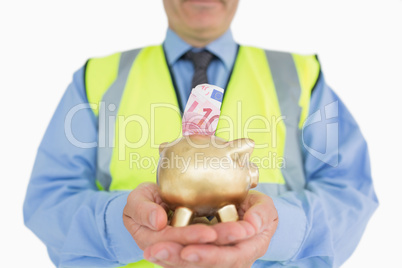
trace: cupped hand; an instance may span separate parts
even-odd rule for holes
[[[138,245],[142,250],[159,242],[168,242],[175,243],[179,245],[184,245],[214,242],[217,238],[217,234],[213,227],[201,224],[190,225],[185,227],[172,227],[168,225],[167,206],[160,197],[157,184],[147,183],[143,183],[130,193],[127,199],[127,203],[123,211],[123,221],[126,228],[130,233]]]
[[[255,260],[264,255],[267,250],[272,237],[276,230],[278,222],[278,214],[271,198],[263,194],[256,191],[250,191],[246,199],[241,205],[239,209],[239,215],[241,220],[237,222],[221,223],[211,226],[217,233],[216,240],[211,243],[201,243],[183,245],[179,243],[171,241],[158,242],[146,248],[144,252],[144,257],[148,260],[164,267],[249,267],[253,264]]]

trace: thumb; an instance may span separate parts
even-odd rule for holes
[[[130,218],[135,222],[140,225],[145,226],[153,230],[160,230],[164,228],[167,224],[167,215],[165,209],[161,206],[162,202],[159,194],[158,185],[149,183],[140,184],[140,185],[130,193],[127,199],[127,203],[123,213]]]
[[[243,219],[253,225],[257,233],[261,232],[273,225],[277,224],[278,218],[278,214],[273,201],[270,197],[266,195],[256,191],[250,191],[246,199],[242,204],[242,208],[245,212]]]

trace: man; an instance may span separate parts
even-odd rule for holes
[[[163,46],[149,47],[91,60],[76,73],[52,119],[39,149],[24,205],[25,224],[46,244],[52,261],[59,267],[153,267],[153,263],[166,267],[274,267],[282,266],[303,267],[335,267],[340,265],[350,256],[357,244],[368,220],[377,206],[377,201],[372,185],[366,144],[354,120],[339,99],[326,85],[316,57],[268,51],[240,46],[233,41],[229,27],[238,4],[236,0],[219,1],[163,0],[170,27]],[[153,160],[158,158],[157,144],[177,138],[180,130],[180,113],[185,105],[191,89],[200,78],[225,89],[221,117],[216,134],[230,140],[247,135],[256,141],[255,161],[259,161],[260,177],[259,192],[251,191],[239,209],[241,220],[237,222],[174,228],[167,224],[166,206],[161,200],[156,187]]]

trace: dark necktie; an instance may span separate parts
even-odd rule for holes
[[[206,70],[207,72],[207,68],[214,56],[214,55],[209,52],[209,51],[204,50],[196,53],[195,52],[189,51],[184,55],[184,59],[191,60],[194,66],[194,74],[192,79],[192,83],[191,87],[193,88],[200,84],[207,83],[208,83],[207,75]]]

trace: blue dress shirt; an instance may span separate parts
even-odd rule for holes
[[[338,267],[352,254],[370,217],[379,203],[373,189],[366,143],[356,123],[340,99],[326,84],[322,74],[312,93],[310,108],[310,115],[321,114],[324,119],[305,128],[303,134],[304,148],[309,148],[319,152],[324,152],[328,159],[337,159],[339,164],[335,167],[317,159],[310,150],[304,149],[303,154],[305,162],[306,185],[304,190],[297,192],[291,191],[273,198],[280,219],[277,230],[272,239],[268,250],[264,256],[255,262],[254,267]],[[74,74],[72,83],[68,87],[50,123],[39,148],[28,188],[24,205],[24,222],[46,245],[51,259],[57,267],[115,267],[142,260],[143,254],[123,224],[122,215],[129,191],[99,191],[95,184],[97,148],[77,148],[67,140],[64,130],[64,121],[71,108],[80,104],[87,104],[84,80],[85,69],[81,68]],[[189,93],[193,68],[189,62],[181,61],[180,56],[191,47],[169,30],[164,45],[170,67],[172,67],[181,99],[185,101]],[[237,48],[229,30],[226,34],[206,47],[218,57],[211,65],[207,72],[211,82],[224,88],[235,59]],[[91,109],[81,109],[74,117],[72,124],[72,131],[77,140],[84,142],[92,142],[97,140],[97,121]],[[338,139],[329,141],[330,147],[325,139],[328,124],[336,124],[338,131]],[[329,103],[336,105],[336,117],[325,117]]]

